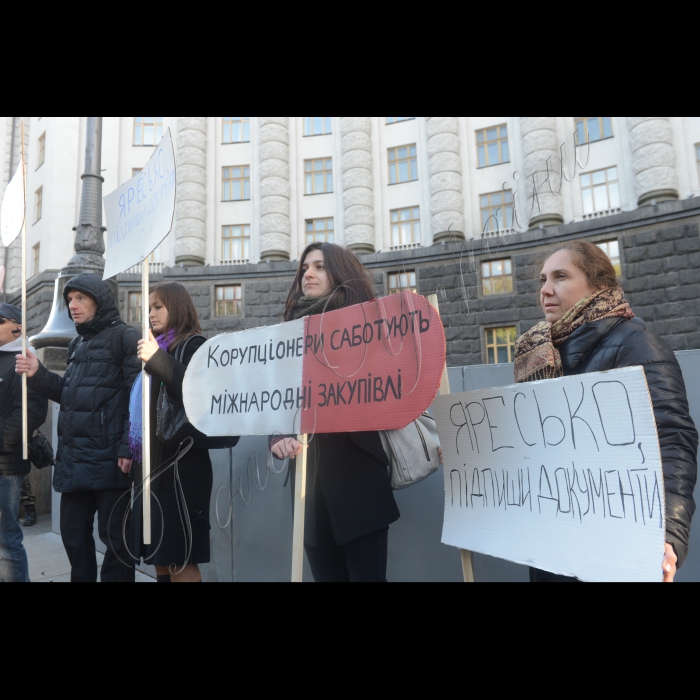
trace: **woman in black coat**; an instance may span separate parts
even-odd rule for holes
[[[697,478],[698,434],[690,414],[686,390],[680,367],[671,348],[660,338],[649,331],[643,321],[636,318],[618,284],[615,271],[607,256],[595,245],[585,242],[576,242],[566,245],[547,260],[541,274],[541,303],[547,318],[519,339],[516,352],[515,371],[517,383],[639,366],[644,368],[657,424],[665,483],[667,528],[666,554],[662,567],[665,582],[673,582],[676,572],[687,556],[692,520],[696,508],[693,496]],[[565,578],[534,570],[530,574],[533,582],[572,581]]]
[[[305,548],[316,582],[386,582],[389,526],[401,517],[394,498],[388,471],[388,460],[377,432],[315,435],[309,447],[305,537]],[[370,301],[376,297],[367,272],[354,254],[336,245],[324,243],[310,245],[303,254],[298,272],[287,301],[285,322]],[[302,446],[293,438],[277,438],[272,441],[272,452],[277,459],[293,458],[301,453]]]
[[[196,309],[185,287],[177,283],[165,283],[157,286],[150,295],[150,338],[139,342],[138,357],[146,363],[146,372],[152,377],[151,394],[151,467],[155,477],[152,483],[152,545],[144,546],[142,532],[142,498],[134,506],[132,530],[136,537],[136,556],[155,566],[161,583],[197,583],[203,580],[198,565],[210,562],[210,503],[213,484],[213,470],[208,450],[193,448],[173,466],[164,471],[157,468],[171,462],[178,454],[178,448],[169,448],[157,440],[158,398],[161,391],[166,391],[171,402],[182,403],[182,388],[186,370],[193,356],[207,340],[202,336]],[[141,485],[142,475],[141,464],[137,463],[135,481]],[[185,348],[180,362],[175,356],[181,346]],[[139,401],[132,396],[132,415]],[[137,438],[132,427],[131,441]]]

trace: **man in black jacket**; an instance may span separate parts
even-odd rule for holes
[[[23,534],[17,519],[20,501],[21,486],[31,467],[30,462],[23,460],[22,429],[22,401],[21,378],[15,371],[15,357],[21,350],[22,313],[18,308],[7,304],[0,304],[0,582],[11,582],[20,583],[29,582],[27,555],[23,546]],[[28,391],[28,435],[30,436],[45,422],[48,409],[48,401],[32,391]]]
[[[123,322],[108,286],[96,275],[78,275],[65,286],[64,295],[71,319],[75,322],[78,335],[68,349],[68,367],[64,377],[51,373],[34,358],[23,360],[17,357],[17,372],[27,372],[31,389],[61,405],[58,426],[59,443],[54,474],[54,489],[61,494],[61,534],[72,568],[72,582],[97,582],[97,567],[93,529],[94,516],[97,512],[99,537],[108,549],[101,572],[101,582],[134,582],[135,570],[122,533],[122,524],[129,501],[130,478],[127,474],[130,463],[128,409],[131,388],[141,368],[137,355],[138,331]]]

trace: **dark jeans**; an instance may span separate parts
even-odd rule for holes
[[[316,527],[317,547],[305,547],[314,578],[316,583],[386,583],[387,577],[388,528],[341,546],[336,544],[330,520],[325,502],[319,488],[319,496],[317,500]]]
[[[95,512],[98,516],[98,530],[100,539],[106,546],[107,550],[101,572],[101,583],[135,583],[135,570],[132,559],[126,549],[122,532],[122,525],[125,511],[130,502],[130,492],[108,490],[110,491],[63,493],[61,501],[61,533],[64,546],[71,564],[71,583],[96,583],[98,571],[95,544],[93,533]],[[127,543],[129,532],[127,525]]]
[[[28,583],[29,579],[27,555],[23,545],[23,533],[17,519],[19,509],[21,485],[24,477],[20,476],[0,476],[0,582],[7,583]]]

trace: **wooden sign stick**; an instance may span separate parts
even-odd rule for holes
[[[26,196],[27,186],[27,173],[25,157],[25,142],[24,121],[21,121],[20,133],[24,191],[24,221],[22,229],[22,272],[21,279],[22,283],[21,294],[21,299],[23,319],[22,328],[22,356],[27,359],[27,286],[26,282],[27,246],[26,220],[27,216]],[[27,401],[27,376],[25,372],[22,376],[22,422],[23,458],[26,462],[29,458],[29,451]]]
[[[298,440],[302,446],[302,452],[297,459],[297,465],[295,483],[295,504],[294,515],[293,548],[292,583],[303,583],[304,553],[305,507],[306,503],[307,481],[308,449],[308,435],[299,435]]]
[[[460,550],[461,554],[463,573],[465,583],[475,583],[473,556],[472,552],[465,550]],[[440,396],[445,396],[451,393],[447,364],[446,362],[442,382],[440,388]],[[439,301],[437,295],[430,295],[427,299],[439,314]]]
[[[151,509],[151,434],[150,430],[151,388],[151,380],[145,369],[146,363],[143,363],[142,376],[142,418],[143,476],[144,480],[143,493],[143,542],[147,546],[152,544]],[[149,287],[150,261],[150,255],[142,264],[142,329],[144,339],[148,341],[150,328],[149,315],[149,307],[150,291]]]

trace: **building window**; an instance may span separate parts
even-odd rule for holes
[[[598,141],[609,138],[613,136],[611,117],[580,117],[576,119],[576,125],[579,144]]]
[[[306,244],[309,245],[316,243],[334,243],[334,218],[325,218],[323,219],[306,220]]]
[[[392,273],[388,275],[389,289],[389,295],[393,295],[398,294],[404,291],[410,291],[416,294],[418,290],[417,283],[417,276],[416,271],[411,270],[398,273]]]
[[[40,270],[40,244],[36,244],[33,248],[33,276],[38,275]]]
[[[508,134],[508,128],[506,124],[482,130],[476,132],[479,169],[482,168],[504,163],[510,162]]]
[[[405,208],[391,211],[391,220],[392,248],[412,247],[420,244],[421,236],[420,207]]]
[[[389,125],[415,119],[415,117],[387,117],[387,122],[386,120],[387,125]]]
[[[216,317],[229,317],[242,315],[242,285],[231,285],[229,286],[216,286]]]
[[[127,315],[128,323],[133,324],[142,324],[142,292],[128,292],[128,311]]]
[[[499,192],[482,195],[481,200],[482,232],[495,232],[513,228],[513,196],[512,191],[503,191]]]
[[[39,221],[42,217],[43,197],[43,187],[40,187],[35,194],[35,223]]]
[[[163,137],[163,117],[134,117],[134,146],[155,146],[159,144]]]
[[[517,327],[506,327],[502,328],[486,329],[487,364],[507,364],[514,362],[515,352],[515,347],[517,339]]]
[[[222,200],[225,202],[250,200],[250,166],[238,166],[234,167],[223,167],[223,185],[222,189],[223,195]]]
[[[621,203],[617,167],[607,169],[581,175],[581,180],[584,212],[586,216],[602,212],[615,211],[620,209]]]
[[[38,139],[38,150],[37,165],[37,169],[43,165],[45,161],[46,135],[45,131]]]
[[[389,167],[389,178],[390,184],[398,184],[418,180],[417,159],[417,146],[415,144],[389,149],[388,153]]]
[[[326,193],[333,193],[333,187],[332,158],[323,158],[325,159],[305,160],[305,194],[310,195]]]
[[[250,117],[223,117],[222,144],[245,143],[250,142]]]
[[[304,136],[307,137],[332,134],[332,117],[304,117]]]
[[[622,271],[620,251],[619,243],[617,240],[613,240],[597,244],[600,249],[607,255],[616,271],[618,277],[622,277]]]
[[[222,238],[221,259],[223,264],[242,264],[247,263],[250,259],[250,225],[236,225],[234,226],[224,226],[222,230]]]
[[[512,262],[510,259],[486,262],[482,264],[482,290],[484,296],[488,296],[512,293],[514,290],[514,281],[512,271]]]

